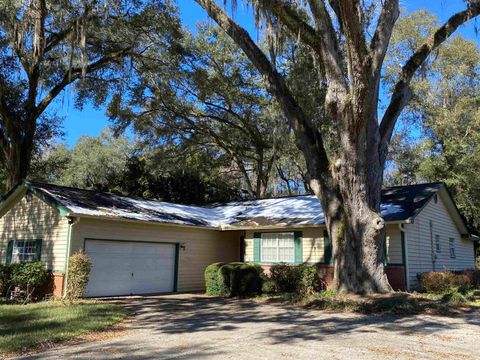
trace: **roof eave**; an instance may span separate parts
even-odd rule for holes
[[[124,218],[107,216],[108,215],[88,215],[76,213],[69,213],[68,217],[76,217],[81,219],[104,220],[133,223],[146,224],[164,226],[169,226],[187,228],[192,228],[210,230],[215,230],[220,231],[222,230],[220,226],[195,225],[191,224],[180,224],[168,222],[154,221],[135,219]]]

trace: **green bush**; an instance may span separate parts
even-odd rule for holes
[[[3,297],[7,295],[7,291],[11,285],[11,281],[12,271],[13,269],[11,265],[4,265],[0,264],[0,297]]]
[[[18,264],[14,264],[12,265],[11,285],[18,287],[26,293],[26,301],[30,301],[32,295],[37,288],[45,284],[49,279],[49,274],[47,270],[44,262],[38,261],[26,263]]]
[[[268,277],[264,275],[262,278],[262,293],[265,294],[273,294],[276,292],[275,283]]]
[[[273,281],[276,293],[292,293],[297,292],[299,282],[301,278],[301,273],[299,267],[286,264],[276,264],[270,267],[270,279]]]
[[[297,291],[303,295],[307,296],[312,294],[320,290],[321,286],[320,278],[319,278],[317,266],[313,265],[302,264],[298,268],[300,272],[300,279],[298,285]]]
[[[78,299],[84,295],[86,287],[88,283],[91,267],[91,261],[90,257],[86,255],[82,250],[70,256],[68,264],[67,286],[66,295],[66,299],[70,301],[74,301]]]
[[[461,293],[457,291],[454,290],[446,293],[442,296],[441,301],[447,303],[451,303],[459,305],[464,304],[468,302],[467,298]]]
[[[260,294],[262,289],[262,279],[261,277],[263,270],[260,266],[246,263],[215,263],[208,266],[205,272],[206,291],[208,295],[217,296],[227,296],[229,297],[255,295]]]
[[[316,265],[310,265],[304,264],[296,266],[285,264],[275,264],[270,269],[270,276],[269,278],[273,283],[274,292],[279,293],[298,293],[304,295],[310,295],[320,290],[321,284]]]

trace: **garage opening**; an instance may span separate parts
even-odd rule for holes
[[[176,292],[176,277],[178,245],[169,243],[137,242],[131,241],[86,239],[85,244],[85,251],[92,261],[92,267],[86,291],[86,297],[134,295]]]

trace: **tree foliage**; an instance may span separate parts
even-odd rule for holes
[[[128,63],[139,56],[151,41],[172,51],[175,38],[179,36],[179,26],[175,11],[169,1],[99,1],[37,0],[28,1],[4,0],[0,9],[0,158],[7,170],[8,188],[27,176],[31,161],[37,133],[42,131],[42,126],[51,129],[51,118],[45,114],[51,103],[71,84],[75,84],[76,105],[80,107],[86,99],[91,99],[97,105],[103,103],[108,95],[108,90],[112,83],[119,83],[129,75]]]
[[[233,41],[221,31],[210,26],[201,25],[196,35],[186,34],[181,57],[175,57],[167,61],[156,48],[149,49],[148,56],[149,60],[136,69],[138,73],[138,81],[129,83],[129,91],[116,94],[110,106],[110,115],[119,131],[133,124],[136,132],[149,142],[156,144],[166,143],[193,148],[206,148],[232,163],[231,170],[237,172],[243,181],[244,188],[250,196],[263,197],[272,192],[272,182],[276,164],[288,139],[289,129],[278,107],[266,90],[264,80]],[[136,113],[133,109],[140,109]]]
[[[435,61],[425,65],[421,74],[415,78],[413,85],[414,97],[405,114],[403,121],[404,129],[415,130],[420,134],[413,139],[400,133],[393,154],[395,166],[390,177],[392,183],[412,183],[422,181],[444,181],[452,192],[459,208],[473,227],[478,229],[480,225],[480,180],[477,175],[480,170],[480,78],[480,51],[475,43],[458,36],[450,40],[436,52]],[[404,53],[403,45],[422,41],[418,34],[431,32],[437,21],[432,15],[423,11],[407,16],[400,20],[394,38],[392,56],[396,58]]]

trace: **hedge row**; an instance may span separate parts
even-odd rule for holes
[[[257,295],[263,293],[273,294],[278,293],[290,293],[297,292],[306,295],[322,289],[322,285],[318,273],[317,266],[304,264],[297,266],[282,264],[273,265],[270,269],[270,273],[267,277],[261,266],[249,263],[233,262],[235,263],[215,263],[208,266],[205,272],[206,291],[208,295],[233,297],[234,296],[244,296]]]
[[[435,293],[444,293],[456,288],[467,289],[480,288],[480,270],[467,270],[465,271],[459,271],[425,272],[420,275],[420,283],[422,287],[426,292]]]

